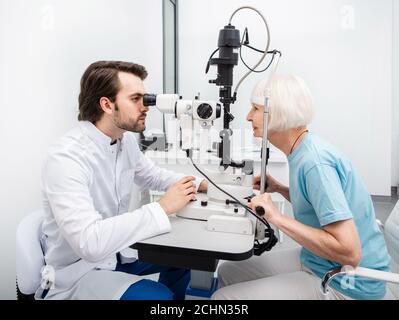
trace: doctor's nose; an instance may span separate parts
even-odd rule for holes
[[[140,107],[141,112],[143,113],[147,113],[149,111],[149,107],[148,106],[144,106],[143,102],[141,102]]]

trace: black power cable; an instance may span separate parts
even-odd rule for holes
[[[246,27],[243,35],[239,52],[240,59],[245,66],[246,67],[250,70],[255,73],[262,73],[268,70],[272,64],[275,58],[275,54],[279,54],[281,58],[282,55],[281,52],[277,50],[268,51],[267,53],[269,54],[273,54],[273,55],[270,62],[269,63],[264,69],[260,70],[255,70],[248,66],[246,62],[244,60],[242,56],[242,47],[244,46],[249,48],[260,53],[264,53],[266,51],[255,48],[254,47],[249,45],[248,29]]]
[[[187,156],[190,160],[195,169],[211,183],[215,187],[222,192],[231,198],[238,204],[241,206],[253,216],[266,226],[265,235],[268,239],[265,243],[260,243],[257,239],[254,248],[254,255],[260,256],[263,252],[271,250],[278,241],[275,235],[273,230],[267,220],[252,211],[251,209],[236,198],[218,186],[200,169],[198,167],[194,162],[192,158],[192,149],[187,149],[186,152]],[[263,212],[264,214],[264,209]]]
[[[269,63],[264,69],[260,70],[255,70],[248,66],[244,60],[243,61],[241,49],[240,50],[240,58],[243,63],[245,66],[246,67],[250,70],[255,73],[262,73],[268,70],[272,64],[274,60],[275,56],[276,53],[274,53],[270,62]]]
[[[211,60],[216,53],[221,49],[219,48],[217,48],[211,55],[209,59],[208,60],[205,73],[207,74],[210,68],[210,64]]]

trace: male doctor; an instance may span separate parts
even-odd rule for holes
[[[42,284],[35,294],[37,299],[183,299],[189,279],[189,270],[163,267],[141,262],[134,258],[128,259],[123,253],[124,249],[140,240],[170,231],[171,227],[168,216],[185,207],[195,196],[196,191],[205,191],[208,187],[206,181],[173,173],[157,167],[143,155],[132,132],[142,132],[145,128],[145,121],[148,108],[143,105],[144,86],[142,81],[148,76],[145,68],[138,64],[114,61],[99,61],[89,66],[81,80],[81,91],[79,97],[79,125],[61,138],[50,148],[43,166],[42,177],[45,218],[43,225],[43,245],[45,254],[46,270],[43,274]],[[133,182],[146,189],[167,191],[158,202],[150,203],[132,212],[128,212],[131,190]],[[144,275],[160,273],[158,282],[147,280]]]

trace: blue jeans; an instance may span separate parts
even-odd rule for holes
[[[138,261],[132,263],[122,264],[118,261],[115,271],[127,273],[142,276],[151,274],[160,273],[158,282],[147,280],[142,280],[135,283],[130,286],[120,299],[123,300],[184,300],[187,287],[190,281],[190,270],[177,268],[166,267]]]

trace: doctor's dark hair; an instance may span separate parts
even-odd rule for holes
[[[113,104],[116,100],[116,96],[120,89],[120,83],[118,73],[123,72],[130,73],[137,76],[142,80],[145,80],[148,74],[144,66],[137,64],[128,62],[116,61],[99,61],[90,65],[84,73],[82,77],[80,85],[79,104],[79,110],[78,121],[89,121],[94,124],[100,119],[104,112],[100,105],[100,99],[103,97],[107,97]]]

